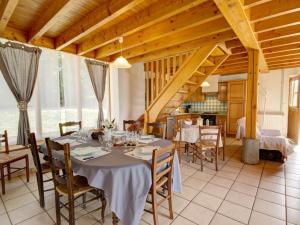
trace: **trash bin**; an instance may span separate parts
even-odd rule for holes
[[[242,161],[247,164],[258,164],[259,162],[259,140],[257,139],[245,139],[244,137],[243,142],[242,157]]]

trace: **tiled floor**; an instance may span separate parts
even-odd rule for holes
[[[300,153],[294,153],[290,155],[288,161],[284,164],[276,163],[268,161],[263,161],[258,165],[253,166],[244,164],[240,162],[240,154],[241,146],[238,141],[231,140],[230,144],[227,149],[227,157],[225,162],[220,161],[220,171],[215,173],[213,165],[206,163],[203,173],[199,169],[199,165],[195,164],[183,163],[181,169],[183,184],[183,192],[179,194],[175,193],[173,201],[175,219],[172,221],[167,218],[168,212],[166,203],[160,210],[159,220],[161,225],[171,224],[174,225],[191,225],[195,224],[206,225],[233,225],[246,224],[265,225],[300,224]],[[46,210],[41,209],[37,201],[37,187],[34,177],[32,177],[30,183],[26,183],[24,177],[17,177],[7,184],[7,195],[1,196],[0,207],[0,225],[7,225],[15,224],[24,225],[53,225],[55,218],[53,193],[49,192],[46,195]],[[96,219],[100,217],[99,212],[95,212],[90,215],[84,216],[79,219],[76,224],[80,225],[103,224]],[[145,213],[140,224],[152,224],[152,215]],[[97,205],[93,205],[83,209],[77,209],[76,215],[82,215]],[[111,224],[110,214],[108,211],[105,224]]]

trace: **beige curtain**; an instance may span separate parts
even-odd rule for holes
[[[106,77],[107,75],[108,65],[104,63],[97,61],[86,59],[86,63],[92,84],[98,103],[99,108],[98,115],[98,126],[99,128],[104,119],[103,110],[103,102],[105,91]]]
[[[37,76],[38,67],[39,63],[39,58],[41,53],[41,49],[27,46],[20,44],[12,42],[7,42],[4,44],[0,43],[0,69],[3,75],[5,80],[14,96],[17,102],[19,110],[19,118],[18,131],[17,144],[21,144],[24,145],[28,143],[26,136],[26,132],[31,129],[30,128],[27,110],[27,106],[32,96]]]

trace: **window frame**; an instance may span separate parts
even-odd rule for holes
[[[290,108],[299,109],[300,107],[300,75],[296,75],[296,76],[290,78],[289,83],[289,106]],[[295,93],[297,93],[297,101],[297,105],[296,106],[292,104],[291,104],[293,100]],[[293,91],[293,86],[292,86],[295,81],[299,82],[298,83],[298,85],[297,92],[294,89]]]

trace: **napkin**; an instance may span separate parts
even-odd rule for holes
[[[85,161],[100,157],[110,153],[110,152],[105,151],[100,147],[84,147],[80,148],[77,148],[75,149],[71,152],[72,156],[81,161]]]
[[[71,142],[72,143],[77,141],[75,139],[71,139],[65,138],[67,139],[57,140],[54,141],[62,145],[69,143],[71,146]]]
[[[159,146],[143,146],[145,147],[140,147],[138,148],[140,152],[140,153],[145,154],[152,154],[153,150],[157,149],[161,149],[160,148]]]

